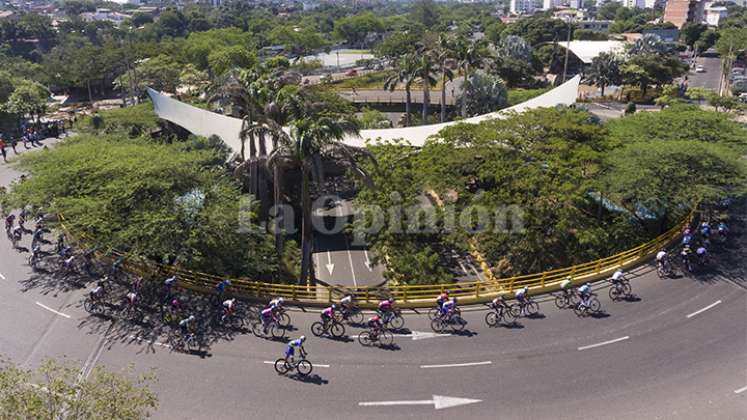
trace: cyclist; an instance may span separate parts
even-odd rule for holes
[[[441,307],[440,316],[444,319],[449,320],[454,313],[456,312],[457,308],[457,298],[455,297],[444,303]]]
[[[622,269],[617,269],[613,274],[611,277],[613,284],[617,286],[621,285],[624,280],[624,273]]]
[[[32,246],[38,242],[43,242],[43,233],[44,233],[42,229],[37,229],[33,232],[32,239]]]
[[[523,305],[527,302],[528,296],[528,286],[525,286],[525,287],[516,292],[515,297],[518,302]]]
[[[393,308],[394,298],[383,299],[378,305],[377,308],[379,314],[386,323],[393,312]]]
[[[226,288],[231,285],[231,284],[230,280],[226,279],[223,280],[216,284],[215,289],[217,296],[221,298],[224,293]]]
[[[329,307],[328,307],[322,311],[321,316],[322,323],[326,326],[328,325],[329,321],[333,318],[334,314],[334,313],[337,308],[335,304],[333,304]]]
[[[589,283],[588,282],[578,288],[578,292],[581,299],[581,304],[585,306],[588,306],[588,301],[592,293],[591,287]]]
[[[722,240],[726,239],[726,237],[728,233],[728,227],[724,221],[720,221],[722,222],[719,222],[717,230],[719,235]]]
[[[692,236],[688,228],[683,235],[682,242],[683,245],[688,246],[692,241]]]
[[[702,246],[701,246],[696,249],[696,255],[698,259],[699,264],[701,265],[705,265],[707,261],[708,253],[706,247]]]
[[[440,311],[444,303],[446,303],[449,299],[449,292],[450,291],[446,290],[438,296],[436,300],[437,305],[439,309]]]
[[[295,352],[295,348],[299,348],[299,352],[302,359],[304,359],[307,357],[307,353],[304,348],[303,345],[306,339],[306,336],[300,336],[299,339],[290,341],[288,344],[285,354],[285,359],[286,363],[293,363]]]
[[[19,224],[19,225],[12,229],[12,235],[16,240],[20,240],[22,238],[24,230],[22,225]]]
[[[282,309],[284,302],[284,298],[282,297],[277,297],[269,302],[269,307],[270,307],[277,311],[282,310]]]
[[[570,295],[573,293],[572,288],[572,277],[568,276],[561,282],[560,287],[561,291],[565,297],[570,298]]]
[[[226,316],[230,316],[232,313],[234,309],[236,300],[234,297],[233,299],[229,299],[223,302],[223,309],[224,317]]]
[[[65,237],[64,233],[60,233],[57,238],[55,245],[55,251],[59,254],[65,246]]]
[[[376,335],[376,336],[383,330],[384,326],[379,315],[374,315],[368,320],[367,324],[369,328],[370,332],[372,336]]]
[[[343,311],[348,311],[352,310],[353,302],[353,298],[352,294],[347,293],[340,301],[340,305]]]
[[[182,333],[182,334],[186,335],[190,333],[194,328],[194,323],[196,319],[194,315],[190,315],[190,316],[186,318],[181,320],[178,325]]]
[[[140,276],[136,276],[131,283],[131,290],[135,292],[139,292],[141,289],[143,285],[144,279]]]
[[[260,313],[260,317],[265,335],[270,324],[270,322],[276,321],[274,314],[273,307],[267,307]]]
[[[505,299],[505,295],[500,295],[493,299],[491,303],[491,307],[496,310],[500,310],[501,308],[506,309],[508,308],[508,305]]]
[[[118,258],[112,263],[111,271],[116,274],[117,273],[119,272],[121,265],[126,257],[122,256]]]
[[[137,293],[133,291],[130,291],[126,296],[127,301],[130,306],[134,306],[137,297]]]
[[[13,214],[9,214],[5,219],[5,226],[6,232],[10,232],[14,224],[16,216]]]
[[[104,282],[103,280],[99,280],[96,285],[89,293],[89,295],[92,301],[97,302],[102,302],[105,291],[104,286]]]
[[[701,223],[700,230],[701,235],[705,238],[709,237],[711,232],[711,228],[710,224],[706,221],[705,221]]]
[[[170,296],[173,288],[176,285],[177,279],[176,275],[173,276],[168,278],[164,280],[164,285],[165,291],[167,296]]]
[[[32,245],[31,258],[32,261],[36,261],[41,255],[41,248],[39,244],[34,244],[36,245]]]
[[[668,253],[664,250],[660,250],[656,255],[656,260],[658,268],[663,271],[668,271],[669,265]]]
[[[72,270],[74,262],[75,256],[76,255],[72,255],[67,258],[63,260],[62,265],[63,270],[68,272]]]
[[[680,256],[682,260],[683,264],[688,264],[692,251],[689,245],[685,245],[680,253]]]

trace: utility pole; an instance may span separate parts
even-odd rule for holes
[[[563,71],[562,82],[564,83],[566,82],[568,62],[569,56],[571,36],[571,25],[572,19],[569,15],[567,18],[568,27],[567,32],[567,42],[565,54]]]

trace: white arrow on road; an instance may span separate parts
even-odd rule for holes
[[[326,267],[330,275],[331,276],[334,269],[334,265],[331,260],[331,255],[330,251],[327,251],[328,262],[326,265]]]
[[[475,399],[433,395],[432,400],[388,401],[364,402],[359,402],[359,406],[364,406],[368,407],[375,406],[395,406],[418,405],[433,405],[436,410],[471,404],[481,402],[481,400]]]
[[[442,334],[430,332],[425,332],[413,331],[409,334],[393,334],[394,337],[411,337],[413,341],[431,338],[442,337],[448,337],[452,335],[446,334]]]
[[[365,262],[365,266],[369,269],[367,270],[372,271],[372,264],[370,260],[369,255],[367,250],[364,250]]]

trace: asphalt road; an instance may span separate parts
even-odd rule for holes
[[[25,256],[12,249],[8,241],[0,238],[0,353],[18,363],[31,367],[48,357],[63,357],[80,364],[84,374],[97,365],[117,370],[133,364],[138,372],[155,371],[159,380],[154,386],[161,400],[156,419],[338,418],[375,419],[383,418],[566,419],[747,419],[747,290],[717,277],[706,280],[683,277],[661,281],[650,267],[642,267],[629,275],[638,301],[612,303],[605,288],[598,291],[605,317],[578,319],[572,312],[557,310],[551,302],[541,302],[542,317],[521,320],[514,328],[488,328],[483,321],[485,312],[478,308],[464,308],[470,334],[438,336],[431,334],[425,315],[406,315],[406,328],[392,349],[362,348],[354,337],[361,330],[348,327],[349,341],[337,341],[310,336],[309,326],[319,315],[293,311],[294,336],[305,334],[310,337],[306,346],[316,370],[307,381],[277,375],[268,363],[281,356],[284,343],[258,339],[248,334],[230,334],[214,343],[207,353],[196,355],[175,353],[163,344],[164,337],[152,335],[140,325],[91,317],[79,306],[84,291],[34,276],[25,264]],[[0,182],[5,184],[18,175],[4,165],[0,166]],[[433,396],[473,399],[470,404],[447,407],[456,401]],[[433,402],[448,406],[437,410]]]
[[[720,58],[716,57],[697,57],[696,64],[704,66],[705,72],[701,73],[696,73],[694,69],[691,69],[688,75],[690,87],[703,87],[714,91],[718,91],[721,72]]]

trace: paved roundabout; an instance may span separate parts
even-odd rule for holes
[[[162,336],[127,321],[89,316],[80,305],[86,290],[40,280],[26,264],[26,259],[4,239],[0,241],[0,355],[28,368],[51,356],[80,363],[83,378],[98,364],[115,370],[133,364],[139,372],[155,369],[160,406],[154,417],[163,419],[332,418],[446,418],[456,416],[468,418],[613,419],[745,419],[747,410],[747,291],[737,282],[718,277],[706,280],[684,277],[660,280],[652,266],[643,266],[628,274],[638,300],[611,302],[605,290],[598,290],[604,316],[579,318],[570,310],[558,310],[550,300],[540,298],[540,317],[519,319],[517,326],[490,328],[485,324],[485,307],[463,308],[468,332],[458,335],[433,335],[426,314],[405,313],[405,329],[399,333],[392,348],[362,347],[355,338],[361,329],[347,327],[348,339],[336,340],[312,337],[309,326],[320,317],[316,311],[292,310],[293,336],[308,335],[306,347],[315,370],[306,380],[277,375],[270,363],[282,355],[285,343],[263,340],[246,333],[229,333],[214,342],[206,353],[188,354],[171,351]],[[0,181],[4,186],[19,175],[6,165],[0,166]],[[20,245],[30,246],[28,237]]]

